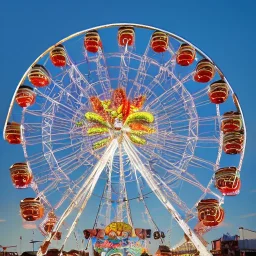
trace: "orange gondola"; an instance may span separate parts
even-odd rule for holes
[[[53,240],[61,240],[62,234],[62,232],[53,232],[53,235],[55,235],[53,238]]]
[[[229,89],[228,86],[225,81],[221,80],[220,80],[211,84],[209,90],[208,95],[211,102],[215,104],[220,104],[226,101],[228,97],[229,93]]]
[[[28,75],[28,78],[29,80],[34,86],[39,87],[44,87],[49,85],[50,83],[50,75],[44,66],[37,64],[36,63],[31,69]]]
[[[244,139],[244,135],[242,131],[240,132],[233,132],[227,133],[224,135],[223,142],[223,149],[226,154],[238,154],[242,152],[243,148]]]
[[[34,104],[35,103],[36,95],[36,94],[31,87],[23,85],[21,86],[20,86],[16,94],[15,99],[17,103],[20,107],[28,107]]]
[[[23,200],[21,200],[20,205],[21,214],[22,218],[26,220],[27,221],[35,221],[42,218],[44,214],[44,207],[39,198],[26,198]]]
[[[121,46],[125,46],[127,44],[128,46],[132,46],[134,44],[135,34],[134,28],[131,26],[123,26],[125,27],[120,27],[118,31],[118,44]]]
[[[213,79],[213,78],[215,74],[215,68],[213,64],[213,63],[206,59],[202,59],[204,60],[199,61],[197,65],[194,77],[194,80],[197,82],[204,83],[208,82]]]
[[[169,42],[169,38],[167,34],[163,32],[159,31],[155,31],[152,36],[151,39],[151,43],[150,41],[151,47],[155,52],[160,53],[165,52],[168,48]]]
[[[53,211],[52,211],[48,213],[47,220],[44,225],[44,231],[48,233],[52,232],[55,224],[56,224],[57,220],[57,218]]]
[[[51,50],[50,54],[50,58],[53,65],[57,67],[63,67],[65,66],[67,61],[66,56],[66,52],[64,46],[60,44],[61,45],[57,45],[53,50]]]
[[[19,124],[15,122],[10,122],[12,123],[7,123],[7,124],[5,132],[5,139],[11,144],[20,144],[22,142],[21,135],[21,128],[20,124]]]
[[[240,113],[232,111],[230,112],[228,112],[224,113],[221,124],[221,129],[224,133],[229,132],[237,132],[241,131],[243,125]]]
[[[196,55],[196,51],[195,48],[188,44],[185,43],[181,45],[176,54],[176,60],[177,64],[181,65],[182,66],[188,66],[192,64],[194,60]]]
[[[89,52],[95,53],[98,52],[99,48],[102,48],[102,44],[98,32],[94,30],[95,31],[90,31],[86,33],[84,40],[84,45],[86,50]]]
[[[215,185],[223,195],[229,195],[227,196],[236,195],[239,193],[241,185],[240,175],[239,172],[236,167],[224,167],[226,168],[221,168],[215,172]]]
[[[203,225],[213,227],[211,226],[216,226],[220,224],[224,219],[224,211],[222,207],[219,204],[218,200],[214,199],[204,199],[199,202],[197,206],[198,213],[198,217],[199,221],[202,221]]]
[[[19,189],[24,188],[26,188],[30,185],[33,178],[31,170],[28,167],[27,163],[14,163],[10,168],[10,173],[13,184],[15,188]]]

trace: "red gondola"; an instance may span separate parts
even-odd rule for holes
[[[241,182],[239,173],[236,167],[226,167],[218,170],[215,174],[215,185],[220,191],[223,195],[228,195],[228,196],[232,195],[236,195],[239,193],[241,185]]]
[[[131,26],[123,26],[125,27],[120,27],[118,31],[118,44],[121,46],[125,46],[127,44],[128,46],[132,46],[134,44],[135,34],[134,28]]]
[[[7,123],[5,134],[5,139],[11,144],[20,144],[22,140],[21,139],[21,129],[20,124],[13,122],[9,123]]]
[[[51,50],[50,54],[50,58],[53,65],[57,67],[64,67],[66,64],[66,53],[65,49],[63,45],[58,45],[52,50]]]
[[[34,221],[42,218],[44,214],[44,208],[42,204],[41,203],[39,198],[26,198],[23,200],[21,200],[20,205],[21,214],[22,218],[26,220],[27,221]]]
[[[28,86],[23,85],[21,86],[20,86],[16,94],[15,99],[19,106],[22,107],[28,107],[34,104],[35,102],[36,95],[32,88]]]
[[[28,78],[31,83],[35,86],[38,87],[42,87],[46,86],[50,84],[50,76],[48,72],[44,66],[37,64],[31,68],[31,69],[28,75]]]
[[[160,53],[165,52],[167,50],[169,43],[169,38],[167,34],[163,32],[159,31],[155,31],[152,36],[151,39],[151,47],[155,52]]]
[[[230,132],[232,133],[227,133],[224,135],[223,142],[223,149],[226,154],[240,154],[243,149],[244,136],[243,132]]]
[[[197,65],[196,70],[194,77],[194,79],[196,82],[205,83],[211,81],[215,74],[215,68],[213,64],[208,60],[206,59],[202,59],[204,60],[199,61]]]
[[[56,224],[57,220],[57,218],[53,211],[52,211],[48,213],[47,220],[44,225],[44,231],[48,233],[52,232],[55,224]]]
[[[220,224],[224,219],[224,211],[222,207],[219,204],[218,200],[214,199],[206,199],[200,201],[197,206],[198,213],[198,217],[199,221],[202,221],[203,225],[208,226],[216,226]]]
[[[195,48],[191,46],[188,44],[185,43],[181,45],[176,54],[176,60],[177,64],[181,65],[182,66],[188,66],[193,63],[193,62],[195,58],[196,54]]]
[[[222,120],[221,127],[221,129],[224,133],[229,132],[237,132],[241,131],[242,127],[242,122],[240,114],[238,112],[230,111],[232,112],[228,112],[224,113]]]
[[[61,240],[62,234],[62,232],[53,232],[53,236],[55,234],[54,238],[52,239],[55,240]]]
[[[85,36],[84,43],[85,49],[90,52],[94,53],[98,52],[99,48],[102,48],[102,44],[100,38],[100,37],[97,31],[89,31],[91,32],[87,32]]]
[[[27,163],[14,163],[10,168],[10,172],[12,181],[15,188],[19,189],[26,188],[30,185],[33,178],[31,170],[28,168]]]
[[[211,84],[209,90],[208,95],[211,102],[215,104],[220,104],[226,101],[228,97],[229,93],[228,85],[227,85],[225,81],[221,80],[220,80]]]

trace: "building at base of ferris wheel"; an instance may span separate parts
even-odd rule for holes
[[[212,248],[211,253],[215,256],[223,256],[234,255],[243,256],[256,255],[256,231],[254,231],[240,227],[239,230],[239,235],[237,235],[231,236],[229,233],[225,234],[220,238],[212,241]]]

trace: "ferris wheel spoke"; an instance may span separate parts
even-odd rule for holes
[[[62,82],[59,82],[55,80],[52,80],[54,87],[58,89],[61,94],[64,94],[67,98],[67,102],[68,100],[69,105],[76,104],[72,107],[81,106],[81,102],[79,101],[79,97],[74,97],[70,91],[68,90],[73,84],[73,82],[71,82],[64,88],[62,84]]]
[[[89,165],[93,164],[89,161],[88,160],[90,156],[89,154],[86,158],[84,155],[85,152],[79,152],[79,149],[78,151],[74,153],[69,155],[62,159],[60,159],[59,164],[60,162],[60,167],[65,170],[68,176],[70,174],[81,166],[84,165]],[[81,159],[83,155],[83,159],[81,160],[79,160],[80,157]]]
[[[189,153],[184,152],[186,145],[185,145],[182,147],[175,147],[172,145],[170,145],[166,144],[165,146],[161,145],[157,145],[148,143],[147,145],[148,145],[147,149],[141,149],[141,152],[144,152],[150,160],[151,155],[153,158],[157,158],[157,153],[152,153],[152,150],[156,149],[158,152],[158,153],[162,152],[164,155],[163,159],[164,158],[168,158],[168,162],[171,163],[172,163],[172,165],[175,169],[180,171],[181,172],[186,170],[184,169],[180,170],[178,165],[174,162],[178,161],[178,162],[182,161],[182,158],[186,156],[186,157],[190,156]]]
[[[160,123],[163,128],[159,129],[158,132],[159,136],[163,137],[164,136],[169,137],[169,135],[174,136],[179,136],[177,137],[183,136],[184,140],[189,139],[196,139],[196,142],[197,140],[199,148],[200,146],[204,147],[207,146],[208,141],[210,146],[215,146],[221,142],[221,140],[218,133],[219,129],[218,125],[219,119],[217,116],[212,116],[214,117],[196,119],[196,118],[191,119],[187,120],[183,120],[179,121],[179,120],[171,122],[166,118],[168,120],[161,120],[161,123]],[[182,135],[180,135],[180,132],[185,131],[193,131],[193,126],[196,127],[198,122],[199,127],[197,136],[194,132],[191,132],[191,133],[190,137]],[[164,128],[169,125],[172,127],[167,130]]]
[[[28,114],[32,116],[36,116],[49,119],[54,119],[56,124],[57,124],[56,126],[62,129],[66,129],[66,130],[70,129],[70,124],[71,124],[75,125],[76,123],[72,120],[64,118],[63,117],[52,114],[48,114],[44,112],[37,110],[27,110],[27,109],[25,110],[26,114]],[[42,123],[38,123],[38,127],[40,124]]]
[[[184,116],[185,114],[183,109],[184,107],[184,101],[188,101],[190,100],[190,96],[187,97],[187,98],[179,100],[180,101],[169,100],[169,104],[164,108],[160,110],[155,113],[156,114],[161,116],[164,112],[167,112],[170,118],[174,119],[179,116],[183,113]]]
[[[190,209],[189,208],[184,201],[182,201],[180,197],[172,190],[170,186],[166,185],[168,184],[162,180],[159,176],[160,175],[155,175],[156,181],[158,181],[160,188],[161,186],[164,192],[165,192],[165,196],[167,197],[173,202],[182,210],[185,212],[186,216],[186,218],[188,218],[190,219],[196,216],[198,214],[194,211],[193,211]]]
[[[35,154],[28,158],[27,157],[27,162],[29,165],[32,170],[33,168],[33,176],[34,180],[38,185],[42,185],[52,180],[59,180],[61,175],[56,172],[52,172],[52,169],[51,162],[47,161],[51,156],[45,156],[45,158],[39,157],[38,158],[38,154]]]
[[[176,124],[183,123],[190,121],[197,121],[198,119],[199,125],[205,126],[210,124],[209,123],[213,122],[215,125],[216,123],[217,122],[219,117],[217,116],[210,116],[208,117],[201,117],[195,118],[197,117],[192,117],[187,119],[173,120],[172,120],[169,122],[168,123],[172,126]]]
[[[158,133],[159,138],[162,139],[166,138],[166,140],[171,142],[178,143],[180,142],[187,143],[188,140],[192,140],[197,138],[194,136],[184,135],[176,133],[176,131],[172,132],[167,132],[167,131],[163,129],[164,130],[160,130]]]
[[[175,159],[179,161],[182,161],[183,156],[189,156],[189,153],[184,152],[187,146],[186,144],[178,146],[173,144],[170,144],[167,142],[166,141],[164,145],[157,145],[149,143],[148,144],[148,149],[142,150],[149,155],[150,155],[152,150],[155,148],[156,148],[158,152],[162,152],[167,158],[168,156],[169,161],[173,159],[174,162],[174,158]]]
[[[91,66],[97,65],[96,66],[95,71],[97,75],[99,82],[100,83],[105,96],[106,96],[106,100],[110,98],[111,86],[110,81],[106,59],[103,52],[101,48],[99,48],[98,52],[92,57],[88,57],[87,53],[85,52],[86,59],[88,60],[88,65],[90,62]],[[91,67],[89,66],[89,68],[93,68]],[[98,94],[97,92],[96,95]]]
[[[30,185],[33,190],[38,194],[39,194],[39,191],[38,186],[33,180],[31,184],[32,185]],[[49,207],[51,210],[52,207],[50,203],[46,197],[45,196],[41,196],[43,197],[41,198],[45,205]]]
[[[161,166],[153,160],[154,163],[151,166],[152,171],[157,173],[158,168],[159,169],[164,169],[168,175],[167,174],[166,180],[166,184],[171,184],[178,179],[178,180],[182,180],[198,188],[205,194],[207,193],[212,195],[217,198],[220,198],[220,196],[209,189],[209,185],[205,187],[197,180],[195,175],[194,174],[190,174],[189,171],[181,170],[183,169],[175,168],[180,171],[177,171],[170,169],[170,165],[174,165],[165,159],[170,159],[174,160],[172,161],[179,160],[175,165],[176,168],[178,166],[180,162],[179,158],[177,158],[173,157],[174,152],[168,151],[165,158],[160,157],[161,162]],[[187,164],[185,165],[190,166],[198,167],[202,168],[211,170],[212,171],[217,168],[216,167],[215,163],[201,159],[197,159],[197,161],[193,160],[193,156],[192,154],[190,155],[184,156],[182,157],[188,158]],[[200,165],[199,161],[201,161]],[[169,153],[170,155],[167,154]]]
[[[192,72],[183,77],[180,81],[180,84],[181,82],[184,86],[185,84],[186,83],[188,82],[191,81],[192,78],[193,80],[194,71],[192,71]]]
[[[69,197],[73,192],[72,189],[68,188],[67,190],[63,195],[58,203],[54,205],[54,209],[56,210],[60,207],[62,206],[62,205]]]
[[[66,237],[63,244],[62,248],[63,250],[64,245],[74,228],[90,197],[97,182],[101,173],[107,164],[110,158],[112,158],[118,146],[117,140],[113,140],[107,148],[105,152],[95,166],[93,170],[80,189],[76,195],[73,199],[71,203],[68,207],[64,212],[61,217],[56,224],[54,228],[53,233],[48,235],[45,239],[42,245],[38,251],[36,255],[41,256],[46,253],[47,250],[50,243],[54,237],[54,234],[56,234],[61,226],[65,220],[70,214],[82,198],[84,198],[83,202],[75,219],[75,220],[70,228]],[[86,194],[86,197],[83,196]]]
[[[205,87],[198,91],[193,93],[192,95],[193,95],[194,100],[195,100],[205,97],[207,94],[208,96],[209,88],[207,85],[206,87]]]
[[[78,88],[84,96],[88,99],[90,98],[90,89],[91,91],[91,92],[96,94],[97,93],[93,86],[91,86],[89,82],[83,74],[79,69],[79,65],[75,65],[69,57],[68,62],[71,68],[68,71],[69,76],[72,81]],[[84,63],[79,63],[82,64]]]
[[[64,113],[68,116],[72,116],[76,114],[76,112],[66,104],[67,105],[60,103],[62,102],[57,101],[54,99],[45,94],[41,91],[37,89],[35,89],[36,93],[47,100],[48,101],[52,103],[54,105],[58,106],[58,108],[63,108],[63,113]],[[83,114],[84,113],[81,113],[81,117]],[[66,113],[64,112],[66,111]],[[65,111],[64,110],[65,108]]]
[[[54,174],[55,175],[60,179],[66,180],[70,180],[68,176],[65,173],[59,166],[58,162],[54,154],[48,154],[45,158],[49,164],[49,165],[51,169]],[[47,143],[43,143],[44,150],[49,152],[50,151],[51,153],[51,146]]]
[[[129,80],[128,78],[129,70],[130,60],[131,54],[130,50],[129,52],[126,46],[125,49],[121,54],[120,57],[120,69],[118,79],[118,86],[121,87],[126,88]]]
[[[192,97],[181,84],[177,84],[166,91],[161,95],[158,97],[148,105],[147,104],[146,108],[151,110],[156,115],[157,119],[161,120],[162,121],[166,119],[172,120],[174,121],[175,119],[180,120],[180,118],[184,117],[184,119],[187,118],[197,118],[197,114],[195,109],[193,105],[193,101]],[[176,99],[177,95],[179,95],[179,99]]]
[[[147,69],[144,74],[141,70],[140,75],[140,76],[144,76],[144,80],[143,79],[139,85],[137,81],[138,88],[137,91],[145,91],[144,94],[146,98],[147,98],[149,102],[156,102],[158,99],[158,97],[155,97],[152,101],[151,99],[153,92],[156,93],[157,89],[156,87],[161,87],[161,89],[165,91],[166,90],[162,84],[164,84],[164,81],[168,75],[166,69],[162,66],[160,66],[158,72],[155,76],[151,76],[147,71]],[[148,84],[144,85],[144,81],[147,77],[150,81]],[[148,59],[149,65],[154,64],[153,60]],[[144,86],[145,88],[145,89],[143,88]],[[152,103],[149,104],[152,105]],[[147,108],[147,106],[144,107]]]
[[[48,174],[51,171],[46,168],[45,170],[44,166],[48,166],[49,162],[45,162],[45,158],[47,158],[53,154],[54,154],[63,150],[72,148],[72,145],[69,145],[68,146],[60,147],[56,149],[47,151],[48,152],[42,153],[42,152],[37,154],[31,155],[31,156],[27,158],[27,160],[33,168],[32,169],[36,168],[37,169],[36,174],[36,176],[39,176],[44,173]],[[74,146],[80,145],[82,142],[79,141],[78,143],[74,144],[73,145]],[[77,151],[78,153],[82,151],[79,148]],[[60,161],[60,165],[62,162],[62,158]],[[42,154],[44,154],[44,157],[42,157]],[[87,153],[85,152],[84,152],[82,153]],[[41,182],[39,181],[38,181],[36,182]]]
[[[148,184],[160,201],[166,208],[175,218],[178,223],[185,233],[190,239],[194,244],[198,251],[203,252],[205,256],[210,254],[202,243],[194,233],[184,221],[167,198],[165,196],[157,184],[157,183],[154,178],[150,171],[146,170],[145,165],[144,165],[134,149],[134,147],[126,138],[124,142],[124,147],[127,154],[131,162],[135,167],[141,174],[144,179]]]
[[[206,87],[197,92],[192,94],[193,96],[194,101],[197,108],[200,108],[206,106],[204,105],[212,104],[209,98],[209,94],[208,96],[209,90],[209,86]]]
[[[153,173],[157,173],[157,170],[160,169],[160,170],[164,168],[165,172],[170,174],[173,175],[179,179],[189,183],[190,184],[198,188],[202,191],[206,193],[210,192],[210,191],[208,187],[204,187],[200,182],[196,180],[196,178],[185,170],[180,169],[177,165],[175,165],[171,162],[167,160],[166,159],[166,158],[160,156],[155,153],[150,152],[150,153],[152,156],[152,164],[149,163],[151,169]],[[173,180],[172,176],[170,180],[167,179],[166,183],[168,184],[173,181]],[[158,164],[158,161],[161,161],[161,165]],[[219,197],[217,194],[213,194],[218,197]],[[172,168],[174,169],[170,169],[170,167]],[[140,155],[139,151],[138,154]],[[154,159],[155,157],[155,161]]]
[[[94,157],[90,154],[89,150],[87,151],[82,151],[82,153],[80,149],[76,150],[78,151],[69,154],[64,157],[59,159],[59,165],[61,169],[65,172],[65,174],[69,176],[69,175],[73,173],[77,170],[82,166],[92,166],[93,162],[93,160],[90,160],[90,157]]]
[[[197,141],[198,143],[197,142],[197,147],[204,148],[218,148],[220,143],[220,139],[216,137],[213,135],[214,136],[209,136],[201,137],[203,136],[198,137]]]
[[[206,160],[196,156],[193,156],[191,160],[190,165],[193,166],[201,168],[204,168],[212,171],[216,170],[216,163],[212,162],[213,161]]]
[[[40,190],[39,195],[38,193],[38,197],[40,197],[40,199],[43,195],[45,196],[53,190],[54,190],[60,181],[61,180],[55,180],[57,179],[53,180],[48,185],[46,188]]]
[[[218,147],[220,143],[220,138],[215,137],[213,133],[211,136],[186,136],[179,134],[178,134],[175,132],[166,133],[165,131],[161,132],[160,130],[159,135],[159,139],[164,141],[170,145],[172,145],[172,144],[177,147],[181,147],[181,149],[184,145],[180,143],[185,143],[186,146],[188,142],[192,141],[196,141],[197,144],[196,147],[209,148],[214,147]],[[210,133],[210,131],[207,132]]]
[[[153,100],[151,101],[149,101],[149,103],[145,105],[145,109],[155,109],[154,112],[154,113],[158,114],[157,110],[156,112],[158,104],[166,105],[166,103],[170,101],[171,98],[175,93],[174,87],[173,87],[170,89],[165,90],[165,92],[164,92]],[[175,85],[178,86],[180,85]]]
[[[147,55],[148,53],[150,48],[150,44],[148,43],[147,47],[141,59],[140,64],[138,68],[136,76],[133,82],[133,83],[136,87],[136,92],[133,94],[137,95],[140,90],[141,85],[144,83],[144,80],[146,76],[147,72],[148,65],[149,63],[149,58],[148,60]],[[133,89],[131,88],[128,94],[128,97],[130,97]]]

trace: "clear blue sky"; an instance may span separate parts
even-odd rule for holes
[[[146,24],[161,28],[183,37],[198,47],[214,60],[224,73],[234,90],[238,94],[244,114],[248,132],[245,159],[241,175],[242,181],[242,187],[240,196],[225,199],[226,217],[225,226],[207,234],[208,240],[218,238],[225,230],[233,234],[238,232],[238,227],[242,226],[256,231],[256,197],[255,144],[256,128],[255,113],[256,109],[255,104],[256,87],[254,78],[256,54],[255,48],[256,32],[255,28],[256,24],[256,4],[254,0],[235,1],[222,0],[208,1],[210,0],[178,1],[164,0],[160,1],[142,0],[118,1],[114,0],[82,1],[60,1],[56,0],[34,1],[28,0],[26,1],[5,1],[1,3],[0,18],[1,37],[0,46],[1,60],[0,64],[1,82],[1,91],[0,127],[3,127],[11,98],[21,77],[31,63],[44,51],[50,46],[65,37],[78,31],[99,25],[118,22],[126,22]],[[19,213],[19,200],[30,194],[14,190],[9,175],[9,167],[15,162],[24,160],[21,147],[10,146],[4,141],[0,139],[0,199],[1,203],[0,212],[0,244],[4,245],[13,244],[19,244],[19,235],[23,236],[23,250],[30,249],[28,241],[32,236],[32,231],[22,229]],[[41,239],[40,233],[36,230],[34,238]]]

